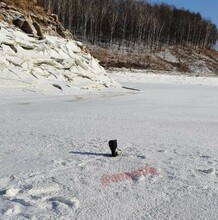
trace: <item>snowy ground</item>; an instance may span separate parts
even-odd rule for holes
[[[100,96],[57,96],[53,97],[33,94],[12,97],[1,91],[0,112],[0,219],[6,219],[113,219],[152,219],[213,220],[218,219],[218,156],[217,152],[218,136],[218,84],[209,83],[210,79],[203,82],[195,78],[182,81],[163,80],[160,76],[155,79],[148,77],[131,83],[131,77],[125,77],[125,86],[140,88],[140,92],[128,91],[128,93],[106,93]],[[147,166],[157,169],[158,173],[118,180],[113,179],[112,175],[134,171]],[[111,139],[118,139],[118,144],[124,154],[116,158],[108,157],[109,151],[107,142]],[[110,178],[108,184],[102,184],[102,176],[107,174]],[[118,79],[124,81],[118,74],[113,74]],[[189,83],[194,81],[199,83]]]

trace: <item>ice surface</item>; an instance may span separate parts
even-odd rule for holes
[[[141,75],[141,81],[130,82],[131,75],[126,74],[124,86],[138,88],[139,92],[128,90],[124,93],[111,91],[100,95],[53,96],[32,94],[32,95],[1,96],[0,103],[0,196],[0,219],[7,219],[106,219],[158,219],[165,220],[172,219],[213,220],[218,219],[218,172],[217,137],[218,125],[218,86],[214,84],[209,84],[210,80],[204,85],[200,79],[188,79],[172,83],[172,78],[168,77],[163,81],[162,75],[157,78],[151,78],[152,82],[148,83],[149,77]],[[146,166],[156,168],[158,175],[142,175],[136,178],[129,178],[113,180],[114,175],[130,173]],[[122,156],[114,158],[110,157],[110,150],[107,142],[112,139],[118,139],[118,146],[122,151]],[[105,175],[110,176],[108,184],[102,184],[101,179]],[[121,75],[114,74],[115,79],[120,79]]]

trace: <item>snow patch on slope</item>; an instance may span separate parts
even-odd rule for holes
[[[0,75],[1,87],[19,87],[33,90],[34,92],[53,93],[54,90],[66,94],[74,93],[75,91],[98,90],[111,87],[120,87],[120,85],[107,75],[104,69],[99,65],[97,60],[92,57],[89,53],[84,52],[81,43],[74,40],[69,40],[51,36],[46,36],[46,39],[40,41],[31,37],[16,29],[9,28],[6,24],[0,23],[1,28],[0,33]]]
[[[169,61],[167,62],[179,63],[179,62],[178,58],[174,55],[172,54],[170,50],[166,49],[165,51],[161,51],[157,54],[158,56],[159,57],[163,59],[164,60]]]

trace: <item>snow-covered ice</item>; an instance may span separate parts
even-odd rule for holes
[[[7,219],[127,219],[166,220],[171,219],[214,220],[218,219],[218,156],[217,152],[218,138],[218,85],[209,78],[205,84],[198,78],[190,78],[180,81],[178,76],[174,78],[159,76],[154,77],[144,76],[137,81],[131,82],[132,76],[127,74],[125,79],[118,74],[114,74],[115,79],[121,80],[123,85],[140,89],[139,93],[128,89],[124,92],[105,93],[89,96],[82,94],[75,96],[54,96],[31,94],[27,96],[22,94],[14,96],[1,93],[0,106],[0,219]],[[111,175],[133,171],[146,166],[158,169],[158,175],[147,175],[115,182],[111,182],[106,186],[100,182],[102,175]],[[108,145],[109,139],[118,139],[118,146],[122,151],[122,156],[114,158],[108,156],[110,152]]]
[[[130,82],[141,83],[147,83],[168,84],[174,84],[195,85],[201,85],[218,86],[218,77],[212,77],[207,74],[202,74],[203,76],[193,77],[192,73],[190,73],[186,75],[184,73],[178,72],[161,71],[149,70],[128,70],[124,69],[118,70],[114,70],[109,73],[112,77],[121,82],[125,82],[126,83]]]

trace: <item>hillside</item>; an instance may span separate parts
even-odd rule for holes
[[[56,16],[44,11],[41,7],[35,6],[35,2],[23,1],[19,1],[19,4],[14,4],[18,1],[13,1],[13,4],[0,3],[0,13],[1,17],[0,24],[0,75],[1,87],[14,88],[21,88],[22,92],[56,93],[71,94],[88,91],[97,91],[105,88],[114,87],[119,87],[119,84],[109,77],[104,70],[92,56],[88,53],[83,44],[75,40],[71,34],[62,27]]]
[[[101,65],[106,68],[117,68],[138,69],[142,69],[158,71],[167,71],[170,75],[173,71],[174,73],[198,76],[218,76],[218,52],[210,49],[195,47],[184,45],[168,45],[164,44],[159,48],[152,50],[146,46],[129,47],[114,43],[112,47],[108,47],[108,43],[99,43],[98,41],[93,45],[87,39],[83,41],[86,46],[92,55],[99,60]],[[6,0],[1,2],[0,9],[0,19],[13,27],[13,19],[15,15],[38,23],[43,33],[68,39],[75,39],[81,35],[74,37],[67,29],[65,29],[59,20],[57,15],[51,13],[49,9],[43,8],[38,5],[36,0],[28,1],[24,0],[20,1],[16,0]],[[57,9],[63,24],[67,27],[66,22],[61,15]],[[55,2],[57,1],[53,1],[53,11],[56,7]],[[88,51],[82,46],[85,53]],[[49,1],[44,1],[45,6]],[[64,8],[67,5],[63,5]]]
[[[173,6],[162,3],[152,4],[147,1],[127,1],[119,0],[115,1],[111,0],[104,1],[92,0],[68,0],[64,1],[54,0],[38,0],[39,3],[58,15],[62,24],[77,36],[82,41],[86,44],[94,57],[100,60],[100,64],[107,68],[111,67],[144,69],[151,70],[176,71],[183,74],[202,76],[218,74],[218,52],[213,51],[218,37],[218,31],[216,25],[209,20],[196,13],[183,9],[179,9]]]
[[[119,68],[130,69],[134,69],[158,71],[158,72],[163,71],[167,72],[170,74],[174,73],[181,74],[197,76],[218,76],[218,52],[213,50],[205,49],[204,51],[200,51],[196,49],[188,47],[180,47],[170,46],[164,47],[159,50],[152,52],[143,48],[135,49],[124,48],[112,50],[95,45],[88,44],[87,48],[89,49],[93,56],[99,60],[101,65],[107,69]]]
[[[49,35],[65,37],[66,38],[73,38],[72,34],[64,28],[60,22],[55,14],[51,14],[49,11],[38,5],[36,0],[29,0],[31,1],[23,0],[2,0],[4,1],[0,1],[0,21],[3,21],[11,25],[13,24],[13,19],[14,17],[18,17],[22,19],[28,19],[28,21],[33,22],[33,21],[37,22],[42,30],[42,32]]]

